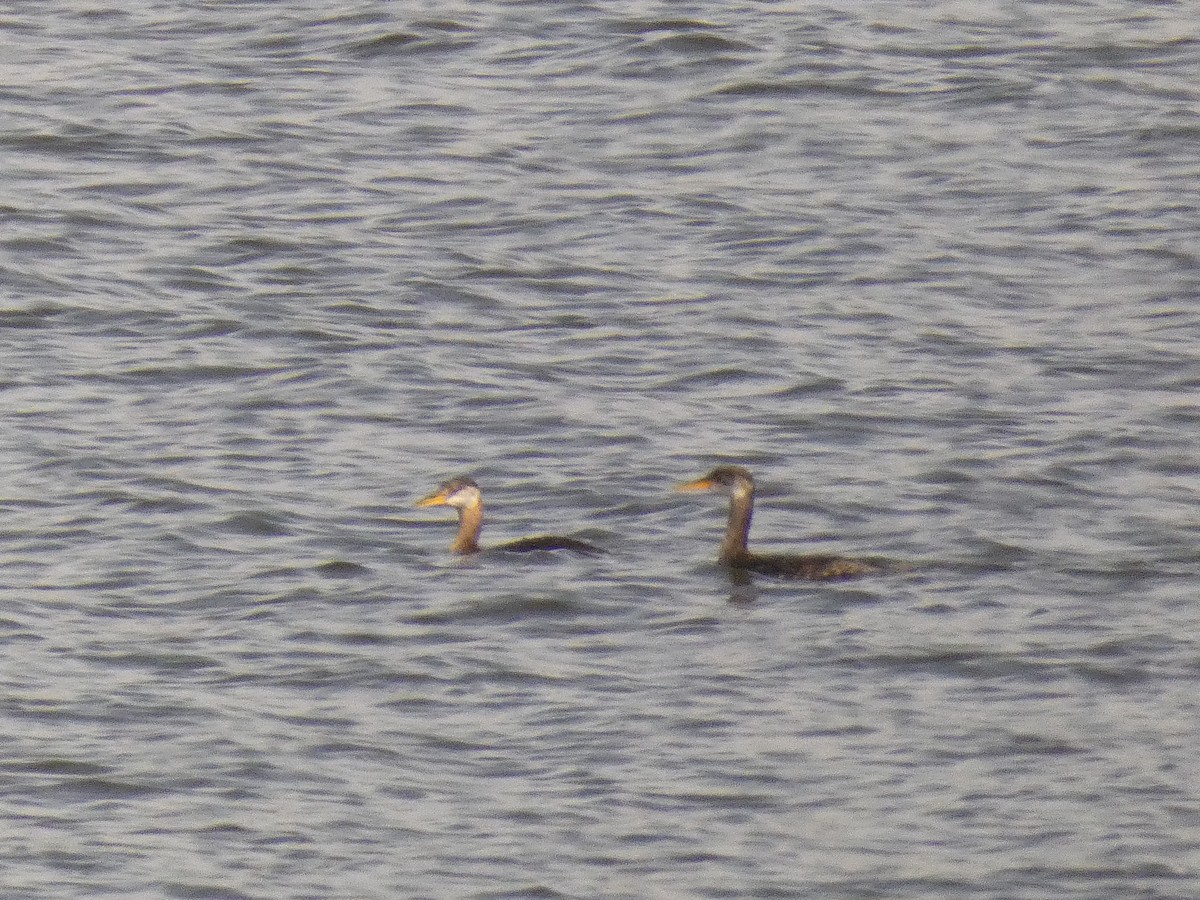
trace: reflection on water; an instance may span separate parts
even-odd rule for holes
[[[453,5],[428,16],[371,4],[340,11],[224,4],[184,10],[34,7],[9,11],[0,321],[4,428],[0,636],[5,644],[6,897],[785,896],[993,897],[1196,896],[1189,826],[1196,813],[1194,615],[1197,234],[1194,22],[1175,6],[1005,9],[924,4],[872,12],[772,7],[678,9]],[[886,557],[915,569],[836,585],[763,578],[714,564],[721,516],[675,498],[672,486],[717,459],[751,467],[757,477],[756,548]],[[447,472],[469,472],[488,487],[489,541],[554,531],[605,547],[605,556],[447,554],[447,527],[411,505]]]

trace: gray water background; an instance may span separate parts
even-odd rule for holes
[[[1200,21],[1190,2],[915,3],[363,3],[8,3],[0,16],[0,651],[0,895],[6,898],[1181,898],[1200,897],[1200,607],[1197,603],[1200,337]],[[916,564],[915,572],[832,586],[761,581],[735,590],[712,560],[725,513],[720,499],[670,493],[718,461],[750,466],[761,484],[753,537],[757,546],[882,555]],[[606,546],[605,558],[450,559],[453,515],[411,506],[444,477],[474,473],[489,503],[485,543],[543,531],[568,532]]]

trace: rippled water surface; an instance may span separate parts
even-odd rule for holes
[[[1200,897],[1200,608],[1197,604],[1200,342],[1200,21],[1189,3],[470,3],[360,3],[13,4],[0,17],[0,220],[0,641],[0,829],[3,897],[340,898],[1180,898]],[[749,466],[759,481],[755,544],[892,557],[913,570],[849,583],[732,582],[714,563],[724,501],[671,490],[721,461]],[[488,500],[484,543],[553,530],[605,546],[606,556],[450,557],[453,512],[412,506],[447,476],[473,473]]]

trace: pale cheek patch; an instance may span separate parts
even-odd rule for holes
[[[462,509],[467,509],[475,507],[479,505],[481,500],[480,494],[476,491],[461,491],[452,495],[448,500],[449,504]]]

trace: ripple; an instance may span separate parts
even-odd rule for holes
[[[5,881],[24,896],[832,896],[1028,898],[1186,894],[1196,791],[1187,776],[1196,739],[1196,386],[1195,25],[1178,3],[1124,10],[1105,2],[956,13],[944,6],[848,7],[626,10],[589,4],[479,4],[430,15],[383,3],[334,12],[255,4],[11,9],[0,28],[19,39],[21,76],[6,87],[1,390],[8,412],[0,461],[7,823]],[[709,560],[722,515],[672,498],[671,485],[717,459],[752,465],[771,495],[754,522],[765,543],[843,539],[921,564],[917,573],[850,587],[760,583],[738,592]],[[510,534],[570,529],[612,550],[602,560],[447,558],[443,522],[396,512],[452,471],[476,471]]]

